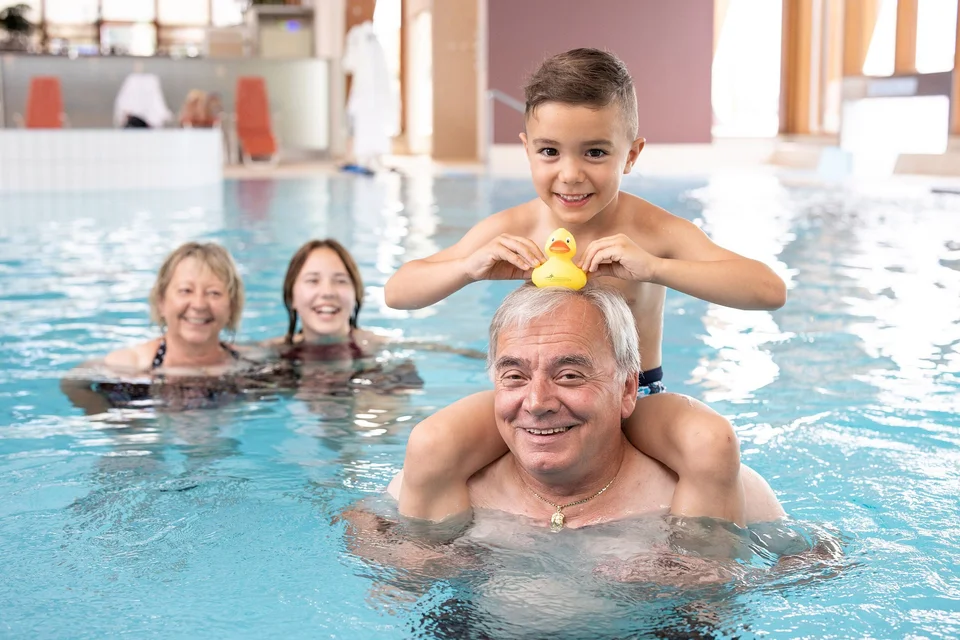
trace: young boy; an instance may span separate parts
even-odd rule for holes
[[[786,301],[784,282],[767,266],[715,245],[697,226],[619,189],[623,174],[629,173],[645,142],[638,134],[637,101],[633,82],[623,62],[610,53],[592,49],[577,49],[546,59],[526,85],[525,132],[519,135],[528,157],[538,198],[491,216],[477,224],[456,244],[429,257],[404,264],[386,283],[385,296],[388,306],[404,309],[421,308],[437,302],[470,283],[482,279],[530,279],[532,270],[546,260],[541,247],[545,238],[560,226],[570,231],[583,251],[574,260],[591,278],[608,277],[622,291],[638,322],[642,363],[641,394],[663,392],[661,362],[662,319],[666,287],[724,306],[746,309],[779,309]],[[455,477],[468,477],[506,452],[494,422],[492,392],[483,392],[464,399],[416,426],[408,444],[406,469],[419,469],[418,475],[404,475],[399,511],[408,516],[437,521],[453,513],[434,513],[420,497]],[[720,497],[740,473],[737,440],[728,421],[680,421],[669,428],[649,429],[628,419],[623,428],[631,443],[671,468],[679,477],[678,492],[685,482],[717,487],[717,503],[691,506],[690,513],[731,519],[736,507]]]

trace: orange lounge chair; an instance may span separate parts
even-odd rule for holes
[[[264,79],[258,76],[244,76],[238,78],[236,94],[236,130],[243,162],[248,165],[262,164],[276,165],[279,159],[277,142],[272,130],[268,99]]]
[[[36,76],[31,78],[26,108],[26,118],[16,117],[20,125],[30,129],[57,129],[62,128],[66,120],[63,108],[60,79],[54,76]]]

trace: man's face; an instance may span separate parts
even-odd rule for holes
[[[499,335],[493,372],[495,387],[495,414],[501,435],[523,468],[533,474],[559,474],[578,469],[588,469],[597,456],[612,450],[619,444],[621,421],[632,413],[636,400],[636,382],[618,375],[611,345],[606,337],[600,313],[588,302],[574,298],[556,313],[537,319],[524,327],[505,330]]]

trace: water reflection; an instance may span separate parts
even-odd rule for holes
[[[847,554],[839,569],[828,558],[773,569],[757,547],[749,561],[729,566],[734,578],[723,586],[683,588],[643,579],[629,585],[585,569],[574,548],[551,555],[509,553],[489,540],[464,545],[474,564],[437,577],[364,564],[344,551],[340,514],[360,496],[380,492],[401,463],[408,429],[423,416],[471,391],[490,386],[481,364],[439,354],[409,354],[425,384],[423,392],[383,394],[359,383],[346,395],[336,385],[260,395],[228,406],[176,414],[130,409],[99,418],[76,415],[56,389],[63,371],[97,354],[157,335],[147,318],[146,296],[162,257],[182,240],[213,239],[231,248],[248,283],[248,310],[240,341],[279,336],[286,324],[279,288],[289,256],[309,236],[337,236],[356,252],[368,288],[363,325],[483,349],[489,317],[513,283],[478,283],[425,312],[396,313],[382,306],[382,283],[400,263],[450,245],[481,217],[535,196],[528,181],[491,181],[460,176],[385,177],[377,181],[341,176],[282,181],[249,197],[233,182],[220,194],[24,195],[0,198],[0,484],[0,532],[14,586],[0,591],[12,633],[29,636],[53,589],[77,596],[61,602],[58,635],[70,635],[69,621],[83,620],[95,635],[163,628],[169,636],[197,633],[196,620],[182,615],[184,602],[204,603],[212,592],[236,603],[241,617],[224,622],[224,633],[348,633],[363,638],[374,627],[386,637],[435,636],[658,635],[862,636],[877,628],[896,628],[904,635],[958,635],[960,627],[950,614],[959,598],[960,470],[960,323],[960,232],[956,197],[880,184],[818,186],[751,180],[641,184],[651,200],[698,221],[719,243],[774,265],[791,286],[788,305],[774,313],[725,311],[679,295],[668,295],[664,357],[671,388],[705,398],[736,422],[745,460],[767,478],[810,538],[838,538]],[[808,521],[832,523],[825,537]],[[386,583],[383,592],[366,600],[372,585]],[[531,537],[536,549],[553,542]]]
[[[391,528],[396,506],[385,500],[369,500],[365,506],[380,514],[379,525],[351,515],[347,547],[370,565],[369,574],[362,564],[356,568],[373,582],[370,603],[408,621],[410,634],[447,638],[480,637],[512,638],[567,637],[573,638],[655,636],[714,637],[743,631],[743,615],[760,592],[768,591],[785,597],[791,588],[819,589],[857,565],[843,554],[844,541],[816,525],[787,521],[757,525],[743,532],[728,531],[711,521],[688,521],[646,517],[566,531],[560,536],[508,514],[480,510],[463,537],[444,545],[403,537],[402,528]]]
[[[796,333],[795,356],[778,358],[782,366],[791,370],[793,380],[810,380],[825,393],[839,393],[866,403],[873,401],[886,406],[907,408],[922,398],[925,407],[949,411],[957,410],[949,364],[960,336],[959,326],[946,319],[960,315],[960,280],[939,262],[951,252],[943,242],[944,201],[925,194],[907,193],[895,198],[878,198],[873,194],[852,188],[829,191],[798,188],[791,196],[797,211],[797,240],[784,249],[786,257],[799,267],[802,284],[778,317],[786,329]]]
[[[230,205],[235,205],[234,211],[238,209],[245,223],[254,223],[268,218],[272,215],[274,197],[277,185],[275,180],[267,178],[258,180],[254,179],[237,180],[232,183],[236,192],[235,199],[230,201]]]
[[[794,272],[782,261],[781,254],[785,246],[795,240],[792,228],[796,210],[791,207],[786,189],[775,176],[748,176],[729,174],[711,178],[707,186],[691,192],[688,196],[702,207],[699,218],[694,219],[714,242],[728,249],[771,266],[787,283],[788,290],[795,287]],[[703,316],[705,334],[702,339],[710,349],[701,357],[688,382],[703,390],[703,399],[709,403],[725,400],[742,401],[751,398],[756,391],[774,382],[781,369],[774,360],[770,346],[791,339],[791,334],[781,331],[771,311],[746,311],[709,304]],[[743,198],[744,191],[750,193],[749,201]]]

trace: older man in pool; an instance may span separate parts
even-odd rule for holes
[[[510,451],[462,483],[439,487],[402,487],[403,471],[390,483],[389,492],[398,499],[403,488],[406,501],[429,513],[454,513],[464,506],[508,512],[559,531],[646,514],[672,512],[687,516],[714,516],[708,503],[690,497],[697,487],[687,488],[680,507],[675,473],[635,448],[624,437],[620,422],[637,410],[642,424],[683,419],[723,419],[707,407],[679,394],[657,394],[636,402],[639,362],[636,324],[627,305],[617,290],[592,284],[579,291],[524,285],[506,297],[495,315],[490,329],[490,370],[495,386],[495,412],[498,429]],[[767,483],[747,466],[740,466],[740,483],[729,490],[743,493],[742,511],[729,518],[739,523],[776,520],[785,513]],[[704,505],[691,511],[690,505]]]

